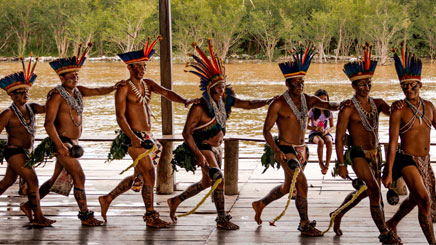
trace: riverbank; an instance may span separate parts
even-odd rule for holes
[[[246,54],[240,55],[234,54],[225,59],[225,64],[238,64],[242,63],[251,64],[256,64],[271,63],[266,60],[257,58],[254,56]],[[327,64],[344,63],[353,61],[357,61],[358,58],[354,56],[339,56],[336,62],[335,55],[327,55],[325,58],[326,62],[319,62],[319,58],[315,56],[312,62],[314,63]],[[117,56],[101,56],[97,57],[88,57],[88,62],[119,62],[122,60]],[[182,56],[173,56],[173,64],[184,64],[188,60],[188,56]],[[60,57],[48,56],[39,56],[39,62],[49,62],[59,58]],[[19,57],[0,57],[0,62],[19,62]],[[278,63],[287,61],[290,57],[283,56],[274,60],[273,63]],[[149,62],[160,62],[160,56],[153,56]],[[432,63],[436,62],[436,61],[428,58],[422,58],[423,63]],[[390,57],[385,65],[389,65],[394,61]],[[373,56],[374,59],[378,60],[378,56]],[[28,56],[25,60],[29,60]]]

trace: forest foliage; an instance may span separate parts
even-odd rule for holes
[[[436,55],[436,1],[432,0],[265,0],[171,0],[172,36],[173,50],[176,55],[182,55],[192,51],[191,43],[195,41],[199,44],[205,45],[208,37],[212,38],[219,56],[223,59],[231,56],[250,57],[272,61],[279,57],[286,56],[288,50],[300,41],[313,43],[319,54],[316,59],[321,62],[331,59],[336,60],[361,53],[360,47],[365,41],[374,44],[374,54],[383,64],[386,60],[391,47],[398,47],[400,42],[405,40],[410,50],[419,56],[434,59]],[[35,55],[63,57],[74,54],[79,43],[93,42],[94,46],[90,56],[112,56],[118,53],[141,49],[148,36],[157,36],[159,28],[159,0],[0,0],[0,56],[26,56],[32,51]]]

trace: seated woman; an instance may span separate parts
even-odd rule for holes
[[[309,114],[309,119],[310,123],[307,128],[311,130],[309,134],[309,142],[319,145],[317,150],[320,168],[323,175],[327,173],[329,167],[332,150],[332,137],[330,133],[334,128],[333,123],[333,114],[328,110],[321,110],[313,107]],[[315,92],[315,96],[316,96],[325,101],[329,101],[329,97],[327,92],[323,89],[319,89]],[[326,156],[326,162],[324,165],[323,158],[323,149],[325,143],[327,149]],[[326,125],[329,124],[329,126]]]

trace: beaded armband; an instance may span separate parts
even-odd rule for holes
[[[223,216],[218,216],[215,220],[216,222],[220,224],[222,223],[229,222],[232,217],[231,215],[225,215]]]
[[[82,221],[83,221],[87,220],[91,218],[94,218],[94,212],[92,211],[86,210],[88,211],[83,212],[79,211],[78,216],[78,218]]]

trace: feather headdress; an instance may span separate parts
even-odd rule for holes
[[[362,45],[363,51],[363,60],[361,61],[350,62],[345,64],[343,70],[344,72],[351,81],[354,81],[362,79],[372,78],[377,65],[377,61],[371,60],[371,55],[372,47],[373,46],[368,43],[364,43],[366,44]]]
[[[158,41],[162,40],[162,36],[158,35],[156,39],[150,43],[150,37],[148,37],[148,39],[145,45],[143,50],[133,51],[125,53],[119,54],[118,55],[123,61],[123,62],[127,64],[131,64],[140,62],[144,61],[148,61],[155,52],[156,51],[152,48],[156,45],[157,41]]]
[[[393,47],[391,50],[394,54],[394,58],[396,71],[400,82],[411,81],[421,81],[422,62],[419,58],[415,57],[415,55],[408,52],[407,46],[402,41],[401,46],[401,59],[396,53],[396,51]]]
[[[82,54],[80,54],[82,46],[82,44],[79,44],[77,55],[72,57],[64,58],[57,59],[49,63],[50,65],[55,71],[58,75],[61,75],[65,73],[72,72],[79,72],[82,67],[83,66],[86,59],[86,55],[89,51],[89,50],[92,46],[91,42],[90,41]]]
[[[305,49],[301,43],[301,41],[296,49],[295,47],[289,51],[291,55],[291,59],[289,61],[278,64],[283,74],[286,79],[293,78],[303,77],[305,76],[313,58],[315,54],[315,48],[309,44]]]
[[[220,83],[226,83],[225,67],[222,63],[221,59],[217,57],[210,39],[208,39],[208,48],[210,56],[210,60],[206,55],[194,41],[191,46],[195,49],[199,56],[192,54],[187,54],[194,59],[194,61],[186,63],[186,67],[190,67],[195,70],[185,70],[185,72],[189,72],[194,74],[200,78],[200,87],[204,97],[208,105],[210,115],[213,117],[214,113],[211,101],[212,99],[210,91],[214,86]],[[225,92],[223,98],[226,103],[226,111],[229,112],[231,106],[227,101],[233,99],[234,93],[230,86],[231,85],[226,85]]]
[[[29,62],[26,70],[26,65],[24,64],[24,60],[21,56],[20,58],[22,65],[23,71],[11,74],[7,76],[0,80],[0,87],[6,91],[9,94],[15,90],[19,89],[20,88],[30,88],[33,84],[37,76],[34,72],[38,58],[37,56],[33,65],[32,67],[32,54],[30,54]]]

